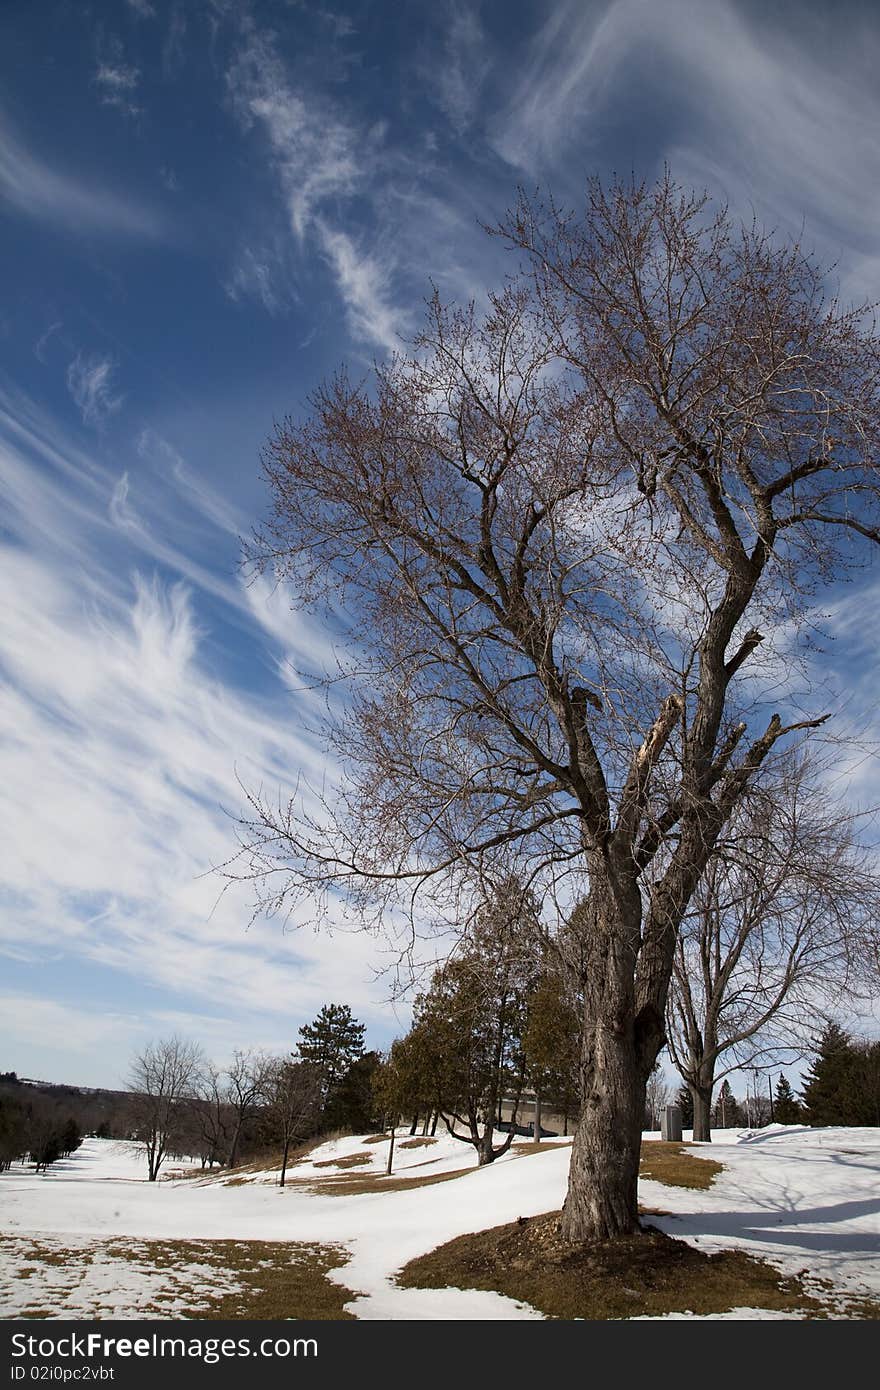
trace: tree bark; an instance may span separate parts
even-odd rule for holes
[[[711,1080],[708,1085],[701,1082],[689,1083],[689,1088],[692,1096],[694,1113],[693,1128],[693,1138],[695,1142],[711,1142],[711,1111],[712,1085]]]
[[[392,1171],[396,1129],[396,1116],[392,1120],[391,1130],[389,1151],[386,1170],[386,1175],[390,1175]]]
[[[282,1164],[279,1183],[280,1187],[284,1187],[285,1183],[286,1171],[288,1160],[290,1142],[289,1138],[285,1138],[284,1144]]]
[[[614,878],[614,870],[603,857],[593,856],[590,866],[591,887],[585,943],[588,949],[584,970],[584,1008],[580,1066],[582,1105],[573,1143],[567,1195],[562,1213],[561,1234],[566,1242],[577,1244],[611,1239],[639,1231],[637,1190],[642,1126],[648,1077],[663,1041],[662,1013],[648,1007],[635,1010],[635,966],[640,938],[641,904],[637,888],[632,892]]]
[[[597,1054],[593,1081],[585,1095],[581,1116],[574,1136],[568,1188],[562,1216],[563,1239],[573,1244],[610,1239],[639,1230],[637,1187],[646,1078],[639,1076],[632,1038],[611,1032],[600,1022],[597,1027]]]

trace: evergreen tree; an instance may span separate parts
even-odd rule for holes
[[[729,1082],[726,1078],[719,1089],[714,1109],[713,1123],[715,1128],[728,1128],[736,1126],[739,1121],[739,1108]]]
[[[59,1140],[60,1148],[62,1156],[69,1156],[81,1145],[83,1137],[78,1122],[71,1115],[59,1131]]]
[[[298,1028],[300,1039],[297,1049],[298,1060],[316,1065],[320,1068],[323,1085],[323,1098],[325,1106],[329,1106],[334,1091],[354,1063],[364,1055],[365,1026],[354,1019],[350,1006],[330,1004],[323,1006],[315,1020]]]
[[[324,1127],[330,1129],[347,1129],[354,1133],[359,1134],[375,1130],[382,1116],[377,1116],[377,1107],[373,1089],[373,1077],[380,1065],[380,1058],[378,1052],[372,1051],[364,1054],[353,1062],[331,1093],[326,1106],[323,1119]]]
[[[676,1096],[674,1103],[681,1109],[682,1129],[689,1129],[693,1128],[694,1108],[693,1098],[689,1087],[683,1083]]]
[[[792,1088],[785,1075],[781,1074],[778,1080],[774,1098],[774,1122],[785,1125],[792,1125],[802,1123],[804,1118],[803,1109],[796,1099]]]
[[[530,1083],[546,1102],[563,1114],[567,1135],[569,1117],[578,1110],[578,1075],[580,1055],[580,1018],[576,1000],[571,998],[563,983],[558,977],[548,973],[541,977],[528,999],[525,1031],[521,1042]]]
[[[810,1126],[841,1125],[859,1122],[851,1119],[856,1099],[854,1095],[854,1049],[849,1034],[835,1023],[829,1023],[816,1043],[817,1056],[808,1075],[802,1092],[805,1120]]]

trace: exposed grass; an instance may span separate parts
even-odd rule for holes
[[[436,1137],[431,1137],[423,1136],[424,1137],[410,1138],[405,1140],[399,1141],[397,1147],[404,1149],[416,1149],[433,1145],[437,1143]]]
[[[521,1156],[558,1150],[571,1145],[572,1141],[571,1138],[561,1142],[550,1142],[542,1140],[536,1143],[532,1138],[514,1142],[511,1146],[512,1151]]]
[[[389,1141],[390,1137],[388,1134],[376,1134],[371,1136],[364,1138],[362,1143],[371,1145]]]
[[[827,1316],[828,1310],[797,1279],[784,1277],[774,1268],[739,1251],[709,1255],[649,1227],[639,1234],[617,1241],[573,1248],[561,1242],[558,1211],[457,1238],[406,1265],[396,1278],[400,1286],[423,1288],[469,1288],[494,1291],[529,1304],[550,1318],[601,1320],[678,1312],[713,1314],[741,1307],[777,1310],[808,1318]]]
[[[704,1190],[711,1187],[717,1175],[723,1171],[723,1165],[715,1160],[697,1158],[681,1144],[662,1141],[650,1141],[642,1143],[639,1176],[673,1186]]]
[[[314,1161],[313,1168],[324,1168],[347,1169],[367,1164],[372,1161],[372,1155],[367,1152],[350,1154],[337,1159]]]
[[[344,1311],[344,1304],[354,1296],[352,1291],[327,1279],[326,1272],[348,1261],[348,1252],[337,1246],[312,1243],[286,1243],[224,1240],[220,1241],[152,1241],[148,1243],[150,1262],[157,1268],[171,1268],[196,1261],[213,1265],[236,1278],[240,1285],[234,1292],[205,1294],[177,1315],[190,1318],[223,1320],[228,1319],[273,1320],[277,1319],[348,1320],[354,1316]],[[140,1260],[144,1258],[143,1247],[139,1244],[131,1250]],[[120,1244],[111,1241],[111,1248]]]
[[[273,1171],[280,1173],[283,1156],[282,1148],[273,1148],[254,1158],[230,1168],[222,1166],[188,1169],[174,1174],[174,1181],[186,1181],[199,1180],[204,1183],[214,1182],[223,1185],[238,1186],[248,1181],[252,1176]],[[326,1140],[322,1136],[305,1142],[290,1150],[288,1156],[288,1168],[303,1161]]]
[[[327,1271],[345,1263],[349,1257],[347,1250],[331,1244],[220,1240],[159,1240],[137,1241],[115,1238],[70,1250],[36,1240],[28,1241],[27,1262],[18,1273],[18,1278],[32,1278],[43,1265],[72,1266],[84,1273],[96,1258],[104,1266],[130,1266],[151,1276],[164,1270],[168,1277],[164,1288],[132,1314],[139,1317],[274,1320],[278,1319],[347,1320],[354,1316],[343,1309],[354,1293],[326,1278]],[[58,1291],[40,1299],[15,1316],[31,1318],[67,1316],[64,1291]],[[101,1313],[97,1310],[90,1315],[100,1319]]]
[[[309,1185],[308,1190],[314,1193],[343,1196],[362,1195],[374,1192],[401,1192],[429,1186],[456,1179],[476,1169],[470,1168],[419,1176],[386,1177],[378,1173],[349,1178],[340,1175],[323,1178],[320,1182]]]

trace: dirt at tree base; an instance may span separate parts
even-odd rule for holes
[[[457,1238],[406,1265],[396,1278],[403,1287],[435,1288],[454,1287],[495,1291],[532,1306],[551,1318],[601,1320],[676,1312],[702,1314],[723,1313],[735,1308],[761,1308],[809,1318],[829,1316],[829,1309],[806,1290],[800,1279],[781,1275],[778,1270],[737,1250],[709,1255],[646,1224],[640,1232],[617,1240],[574,1247],[561,1240],[560,1213],[556,1211]],[[847,1312],[846,1316],[877,1316],[873,1313]]]

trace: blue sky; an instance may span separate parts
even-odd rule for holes
[[[175,1029],[196,1038],[221,1062],[238,1046],[287,1049],[325,1001],[348,1002],[379,1047],[406,1027],[406,1006],[391,1009],[375,940],[253,923],[246,891],[223,897],[207,870],[230,853],[241,780],[273,788],[324,770],[291,666],[318,661],[329,641],[266,586],[243,584],[238,545],[265,507],[257,455],[277,416],[301,410],[308,393],[341,359],[362,370],[413,331],[432,280],[446,297],[478,297],[505,272],[505,252],[478,227],[502,214],[520,183],[574,201],[587,173],[655,175],[667,160],[677,178],[725,197],[735,211],[804,237],[823,259],[837,261],[833,284],[847,300],[880,296],[880,18],[874,6],[727,3],[723,0],[614,0],[610,3],[284,3],[280,0],[106,0],[6,4],[0,14],[0,561],[6,598],[0,613],[0,737],[3,760],[0,1019],[0,1069],[87,1084],[119,1084],[134,1047]],[[873,729],[877,666],[877,576],[871,569],[827,607],[838,720]],[[873,764],[854,756],[842,769],[856,797],[875,797]]]

